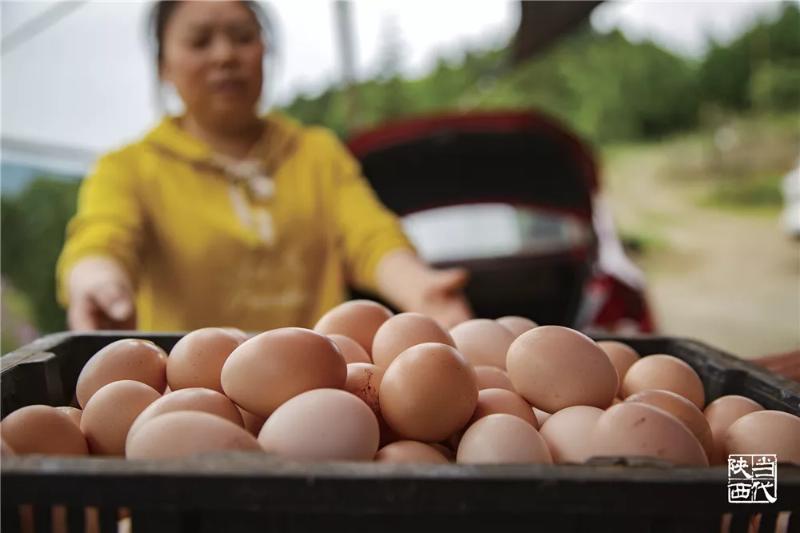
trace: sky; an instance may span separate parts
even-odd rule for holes
[[[98,153],[137,139],[159,118],[155,76],[145,32],[149,1],[94,1],[83,4],[44,31],[12,49],[2,51],[0,128],[3,137],[72,147]],[[357,0],[352,6],[356,48],[356,73],[362,79],[375,72],[387,31],[397,31],[405,53],[401,71],[410,78],[424,75],[435,63],[438,57],[458,58],[465,48],[486,48],[506,41],[513,33],[519,21],[518,3],[501,0]],[[636,2],[607,2],[594,10],[590,21],[600,32],[619,28],[632,40],[650,39],[683,55],[700,57],[710,38],[728,41],[761,16],[773,16],[781,6],[776,2]],[[271,101],[284,104],[300,93],[313,95],[339,79],[340,66],[334,24],[334,4],[328,0],[274,0],[268,5],[278,26],[279,56],[274,68],[269,72]],[[37,15],[52,7],[53,2],[5,1],[0,2],[1,35],[5,38]]]

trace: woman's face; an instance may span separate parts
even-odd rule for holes
[[[208,124],[235,126],[234,122],[253,118],[261,91],[263,78],[262,63],[264,48],[259,25],[253,13],[240,1],[183,1],[173,12],[164,29],[160,74],[163,80],[173,82],[186,107],[187,113]]]

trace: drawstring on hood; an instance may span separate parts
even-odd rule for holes
[[[188,164],[198,171],[212,174],[229,182],[229,192],[233,209],[242,225],[255,233],[264,244],[273,245],[276,241],[272,217],[269,206],[276,193],[276,185],[273,177],[279,167],[292,153],[301,129],[299,124],[288,117],[274,113],[264,118],[264,132],[251,151],[247,158],[240,160],[214,152],[208,145],[190,135],[179,127],[177,117],[167,117],[145,140],[163,154]]]

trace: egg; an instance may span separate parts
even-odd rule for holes
[[[491,388],[501,388],[514,392],[513,386],[506,372],[499,368],[493,366],[479,365],[474,367],[477,383],[479,390]]]
[[[472,424],[479,419],[490,414],[503,413],[514,415],[519,417],[529,423],[535,428],[539,428],[538,422],[529,404],[519,395],[505,389],[495,388],[479,390],[478,401],[471,420]]]
[[[438,450],[432,446],[421,442],[404,440],[392,443],[379,449],[375,457],[375,462],[388,463],[405,463],[418,464],[422,463],[437,464],[445,464],[449,463],[448,459]]]
[[[724,440],[728,427],[734,422],[743,416],[752,412],[763,410],[763,406],[752,400],[743,396],[733,395],[719,397],[705,407],[704,414],[712,432],[714,444],[714,450],[710,459],[712,464],[725,464],[726,460]]]
[[[244,331],[238,328],[232,327],[224,327],[220,328],[232,335],[237,339],[239,343],[241,343],[249,339],[250,335]]]
[[[589,406],[572,406],[561,410],[548,417],[546,421],[540,428],[540,434],[547,444],[555,463],[584,463],[591,455],[591,448],[589,441],[592,432],[597,421],[604,411],[598,408]]]
[[[589,440],[592,456],[644,456],[669,461],[677,465],[694,466],[708,466],[708,459],[705,451],[693,433],[680,421],[672,415],[661,409],[647,404],[636,402],[625,402],[610,407],[598,418]]]
[[[167,357],[165,352],[152,342],[138,339],[124,339],[110,343],[90,358],[81,371],[77,381],[76,394],[79,405],[84,409],[90,397],[103,386],[114,381],[125,380],[139,381],[155,389],[158,393],[162,393],[167,385],[166,376]]]
[[[368,363],[352,363],[347,365],[347,377],[344,389],[358,397],[368,405],[377,416],[380,416],[379,392],[380,384],[384,374],[384,370],[376,365]]]
[[[639,354],[628,345],[620,342],[612,341],[601,341],[596,344],[606,353],[617,372],[619,383],[619,388],[617,392],[619,396],[623,380],[628,370],[634,363],[640,359]]]
[[[662,390],[645,390],[628,397],[625,401],[630,402],[635,401],[655,406],[671,414],[686,425],[698,439],[709,458],[712,456],[714,447],[711,429],[702,412],[689,400],[673,392]]]
[[[340,350],[347,364],[354,363],[372,363],[370,355],[362,346],[352,339],[343,335],[335,334],[327,335],[337,346]]]
[[[449,345],[438,343],[423,343],[408,349],[395,358],[386,370],[380,387],[379,398],[382,417],[395,432],[405,439],[426,442],[436,442],[444,440],[468,423],[477,405],[478,391],[474,370],[459,352]]]
[[[545,442],[539,433],[531,424],[516,416],[505,414],[492,414],[478,420],[467,429],[460,441],[457,453],[457,463],[527,463],[552,464],[552,458]]]
[[[149,420],[164,413],[178,411],[200,411],[222,417],[241,427],[245,426],[239,410],[231,400],[215,390],[197,387],[192,387],[178,390],[156,399],[141,412],[130,427],[126,440],[127,443],[136,431]]]
[[[80,422],[82,411],[74,407],[68,406],[60,406],[55,408],[65,413],[66,413],[75,424],[80,428]]]
[[[87,455],[89,451],[86,439],[69,415],[54,407],[45,405],[31,405],[20,408],[6,416],[2,422],[2,440],[18,455],[36,454],[57,455]]]
[[[243,425],[246,430],[256,437],[257,437],[266,419],[266,417],[255,415],[237,406],[243,421]]]
[[[724,442],[726,454],[776,454],[778,462],[786,462],[800,465],[800,417],[782,411],[772,410],[761,410],[744,415],[730,425],[726,433]]]
[[[662,354],[645,356],[634,363],[628,370],[623,381],[621,392],[623,398],[644,390],[655,389],[667,390],[683,396],[693,402],[699,409],[703,409],[705,402],[705,393],[703,384],[698,375],[686,362],[673,356]]]
[[[281,328],[262,333],[243,343],[231,353],[222,368],[221,381],[225,394],[239,406],[256,415],[267,417],[282,404],[300,393],[317,388],[343,388],[346,381],[347,369],[343,356],[334,342],[324,335],[302,328]]]
[[[131,459],[161,459],[185,457],[203,453],[227,451],[249,451],[260,452],[261,449],[256,438],[240,426],[226,419],[209,413],[198,411],[175,411],[153,417],[141,426],[132,437],[126,449],[126,458]]]
[[[174,391],[185,388],[200,387],[213,390],[222,393],[221,376],[222,367],[229,356],[241,343],[240,337],[222,328],[203,328],[187,333],[177,342],[169,354],[166,370],[169,387]]]
[[[618,374],[606,355],[595,342],[580,332],[560,326],[541,326],[524,333],[515,339],[507,351],[507,372],[515,390],[534,406],[551,413],[573,405],[586,405],[602,408],[609,407],[618,389]]]
[[[16,454],[12,447],[3,439],[0,442],[0,456],[12,456]]]
[[[379,430],[377,418],[371,409],[359,398],[348,392],[335,389],[315,389],[294,397],[279,407],[266,421],[258,437],[259,442],[263,450],[296,460],[321,460],[365,461],[372,460],[378,450],[379,440]]]
[[[402,313],[394,316],[385,321],[375,334],[372,346],[372,359],[376,365],[386,368],[400,353],[413,346],[428,342],[442,343],[455,347],[455,342],[448,332],[443,329],[435,320],[419,313]]]
[[[472,365],[484,365],[493,366],[506,370],[506,354],[515,337],[508,329],[494,320],[484,319],[472,319],[461,323],[450,329],[450,333],[459,352],[463,354]]]
[[[92,454],[101,455],[124,456],[128,431],[135,420],[147,407],[161,396],[155,389],[139,381],[126,380],[112,382],[100,388],[88,401],[83,411],[80,428],[85,436]]]
[[[525,332],[538,326],[537,323],[527,318],[519,316],[506,316],[496,319],[496,322],[503,326],[511,332],[515,338]]]
[[[367,351],[371,350],[375,333],[382,324],[393,315],[392,311],[380,304],[367,300],[352,300],[339,305],[329,311],[319,319],[313,330],[326,335],[339,334],[349,337],[357,342]]]

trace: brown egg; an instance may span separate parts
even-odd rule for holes
[[[619,394],[625,376],[628,370],[640,357],[636,351],[626,344],[614,341],[601,341],[596,344],[607,354],[617,372],[619,381],[619,388],[617,394]]]
[[[86,439],[69,415],[51,406],[43,405],[30,405],[16,410],[5,417],[2,422],[2,440],[18,455],[36,454],[57,455],[85,455],[89,454]]]
[[[541,326],[521,334],[509,347],[507,359],[507,372],[515,390],[535,407],[551,413],[573,405],[586,405],[604,408],[610,406],[618,388],[617,372],[606,355],[592,339],[577,331],[559,326]]]
[[[347,379],[344,389],[358,397],[368,405],[377,416],[380,416],[379,390],[381,381],[384,373],[383,369],[373,364],[367,363],[352,363],[347,365]]]
[[[352,339],[343,335],[335,334],[327,335],[337,346],[340,350],[347,364],[354,363],[372,363],[369,353],[358,343]]]
[[[404,440],[392,443],[380,449],[374,458],[375,462],[390,463],[408,463],[412,464],[419,463],[444,464],[449,463],[448,459],[438,450],[431,445],[415,441]]]
[[[500,413],[504,413],[518,416],[530,424],[535,428],[539,428],[538,422],[530,406],[520,395],[505,389],[495,388],[479,390],[478,402],[470,423],[473,423],[479,419],[490,414]]]
[[[317,389],[300,394],[280,406],[267,420],[257,438],[263,450],[297,460],[335,460],[368,461],[373,459],[378,449],[379,441],[378,421],[371,409],[361,400],[351,393],[335,389]]]
[[[542,427],[544,423],[548,420],[551,414],[536,408],[537,407],[532,407],[532,410],[537,419],[539,427]]]
[[[761,410],[744,415],[730,425],[725,435],[725,446],[726,454],[776,454],[778,462],[794,463],[800,465],[800,417],[782,411],[770,410]]]
[[[591,455],[591,447],[589,443],[590,436],[597,421],[604,411],[598,408],[589,406],[572,406],[559,411],[548,417],[546,422],[540,427],[540,434],[546,442],[555,463],[584,463]]]
[[[497,322],[509,330],[515,338],[523,333],[536,327],[539,327],[537,323],[527,318],[519,316],[505,316],[495,320]]]
[[[102,387],[90,398],[83,411],[80,428],[86,437],[90,452],[96,455],[105,455],[124,456],[127,434],[135,420],[147,407],[161,396],[155,389],[139,381],[127,380],[122,380],[110,383]]]
[[[249,339],[250,335],[242,330],[238,328],[232,327],[224,327],[220,328],[232,335],[241,343]]]
[[[243,421],[244,428],[256,437],[257,437],[267,417],[264,417],[255,415],[237,406]]]
[[[642,456],[666,460],[678,465],[697,466],[708,466],[708,458],[702,446],[692,432],[680,421],[672,415],[661,409],[647,404],[636,402],[625,402],[608,408],[598,419],[589,439],[592,456]]]
[[[711,429],[702,412],[689,400],[673,392],[662,390],[645,390],[630,396],[624,401],[629,402],[639,402],[655,406],[671,414],[686,425],[697,438],[710,458],[713,453],[713,439]]]
[[[301,393],[316,388],[343,388],[346,381],[347,369],[343,356],[334,342],[324,335],[302,328],[281,328],[262,333],[243,343],[230,354],[222,369],[221,380],[224,393],[241,407],[255,415],[267,417],[284,402]]]
[[[544,440],[536,429],[529,423],[516,416],[505,414],[492,414],[480,419],[470,426],[464,434],[458,446],[457,457],[457,463],[528,463],[551,464],[552,458]]]
[[[138,429],[129,442],[126,451],[126,458],[131,459],[161,459],[185,457],[198,454],[231,450],[260,452],[260,447],[255,437],[239,426],[221,417],[200,411],[177,411],[160,415],[149,420]]]
[[[322,316],[313,329],[318,332],[326,335],[339,334],[349,337],[357,342],[367,351],[371,351],[374,335],[380,326],[394,314],[389,309],[375,302],[367,300],[352,300],[339,305]]]
[[[743,396],[733,395],[727,395],[719,398],[710,403],[704,410],[704,414],[712,432],[714,444],[714,451],[710,459],[711,464],[726,464],[725,446],[724,441],[728,427],[734,422],[743,416],[752,412],[764,410],[763,406],[752,400]]]
[[[155,400],[142,411],[132,424],[127,435],[126,442],[129,442],[135,432],[150,419],[168,412],[183,411],[197,411],[206,412],[226,419],[244,428],[244,423],[240,412],[232,401],[224,395],[214,390],[196,387],[174,391]]]
[[[234,334],[222,328],[203,328],[188,333],[179,340],[170,352],[167,362],[167,379],[170,389],[175,391],[180,389],[198,387],[209,389],[222,393],[221,376],[222,367],[229,356],[241,343],[240,338]]]
[[[114,381],[125,380],[139,381],[155,389],[158,393],[162,393],[166,386],[166,371],[167,357],[165,352],[155,344],[149,341],[136,339],[122,339],[106,346],[92,356],[83,368],[77,380],[76,394],[79,405],[84,409],[90,397],[103,386]]]
[[[401,313],[390,318],[384,322],[375,334],[372,347],[372,357],[375,364],[385,369],[401,353],[412,346],[429,342],[441,343],[455,347],[455,342],[448,332],[441,327],[435,320],[419,313]]]
[[[81,410],[74,407],[68,406],[60,406],[55,408],[67,414],[74,423],[80,428],[80,423],[82,412]]]
[[[461,323],[452,328],[450,332],[457,348],[467,359],[473,365],[483,365],[494,366],[506,370],[506,355],[511,344],[514,340],[514,335],[505,327],[493,320],[485,319],[472,319]]]
[[[5,440],[6,439],[2,439],[1,441],[0,439],[0,456],[11,456],[16,455],[16,454],[13,449]]]
[[[474,370],[459,352],[450,346],[438,343],[425,343],[410,348],[399,355],[386,370],[380,387],[379,396],[382,417],[396,433],[406,439],[427,442],[443,441],[468,423],[477,404],[478,392]]]
[[[477,383],[479,390],[491,388],[501,388],[515,392],[506,372],[498,367],[483,365],[479,365],[474,367]]]
[[[637,361],[630,367],[623,380],[621,395],[624,399],[635,393],[650,389],[658,389],[671,391],[685,397],[694,403],[699,409],[703,409],[705,398],[704,386],[697,373],[685,361],[669,355],[658,354],[644,357]]]

